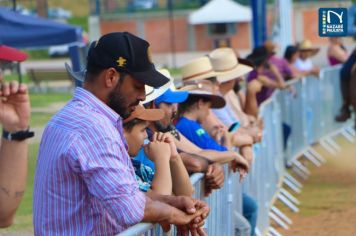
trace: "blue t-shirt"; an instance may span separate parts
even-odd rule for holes
[[[184,117],[181,117],[178,121],[176,125],[176,127],[186,138],[199,147],[203,149],[210,149],[220,151],[227,151],[227,148],[217,143],[202,127],[198,122],[191,120],[188,119]]]
[[[148,166],[141,163],[141,162],[134,159],[132,159],[132,163],[134,168],[136,180],[139,186],[139,189],[144,192],[147,192],[151,187],[155,172],[153,169]]]
[[[151,161],[145,153],[144,150],[144,148],[141,148],[138,154],[133,159],[140,162],[145,165],[150,167],[151,169],[155,170],[155,166],[154,162]]]
[[[136,182],[137,180],[139,187],[139,189],[144,192],[147,192],[151,187],[155,172],[155,167],[154,162],[151,161],[147,156],[144,151],[144,148],[141,148],[137,156],[132,159],[132,163],[135,171]]]

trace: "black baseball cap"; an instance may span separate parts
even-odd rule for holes
[[[169,79],[157,71],[151,59],[149,44],[148,42],[127,32],[115,32],[104,35],[97,41],[92,43],[89,50],[87,59],[89,64],[93,64],[103,68],[108,68],[113,67],[119,72],[129,73],[135,79],[154,88],[160,87],[169,82]]]

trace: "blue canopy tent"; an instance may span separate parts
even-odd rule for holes
[[[41,48],[55,45],[68,44],[70,45],[70,53],[73,69],[78,72],[81,68],[81,60],[79,48],[82,44],[82,30],[80,27],[76,27],[34,16],[25,16],[2,7],[0,7],[0,42],[5,45],[17,48]]]

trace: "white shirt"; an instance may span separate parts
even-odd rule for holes
[[[294,64],[294,65],[298,70],[303,71],[308,71],[312,69],[313,68],[313,64],[310,58],[305,59],[307,60],[303,60],[299,58],[298,58]]]

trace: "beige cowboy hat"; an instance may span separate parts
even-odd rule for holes
[[[204,56],[205,57],[201,57],[189,62],[181,67],[181,70],[183,83],[187,81],[191,81],[193,80],[197,81],[217,76],[217,74],[213,69],[212,65],[208,57]]]
[[[316,55],[319,51],[319,48],[312,45],[311,41],[306,39],[301,42],[300,43],[298,46],[299,50],[302,51],[309,51],[311,52],[311,56],[312,56]]]
[[[170,88],[174,88],[174,80],[170,73],[167,69],[161,69],[157,71],[159,72],[169,79],[169,82],[162,86],[156,89],[150,86],[146,85],[145,86],[145,90],[146,98],[145,100],[141,102],[141,104],[145,104],[150,102],[161,96],[164,93]]]
[[[189,93],[189,97],[194,96],[208,99],[211,103],[211,108],[213,109],[217,109],[222,108],[226,105],[226,101],[225,100],[222,96],[215,94],[213,94],[212,89],[212,87],[203,83],[198,82],[197,84],[193,84],[187,85],[179,89],[179,91],[188,91]]]
[[[237,78],[251,72],[254,68],[252,64],[246,60],[240,59],[237,58],[235,53],[232,48],[219,48],[212,51],[209,56],[213,69],[217,74],[217,80],[221,83],[229,81]]]

